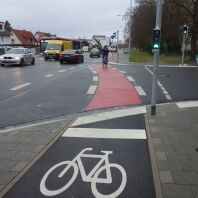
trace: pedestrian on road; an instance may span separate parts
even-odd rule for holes
[[[102,60],[103,68],[107,68],[108,58],[109,50],[107,46],[108,45],[105,45],[102,50],[101,52],[102,54]]]

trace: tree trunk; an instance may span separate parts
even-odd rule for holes
[[[194,61],[196,56],[197,51],[196,47],[197,45],[197,41],[198,25],[198,16],[197,12],[198,6],[198,0],[196,0],[194,4],[194,9],[193,18],[192,31],[191,46],[191,56]]]

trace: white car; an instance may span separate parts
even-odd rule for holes
[[[23,66],[27,64],[35,65],[35,58],[33,53],[31,53],[30,49],[26,48],[12,48],[5,53],[5,54],[0,56],[0,64],[1,66],[12,65],[19,65]]]
[[[83,52],[89,52],[89,47],[87,46],[83,46],[82,49]]]

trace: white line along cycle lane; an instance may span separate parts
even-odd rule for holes
[[[125,198],[131,197],[136,198],[155,198],[155,193],[146,133],[144,123],[144,108],[131,108],[125,108],[120,110],[108,111],[104,113],[95,113],[91,115],[78,118],[62,135],[53,145],[32,167],[5,196],[5,198],[13,197],[17,198],[26,197],[30,198],[37,197],[49,197],[102,198],[114,198],[118,197]],[[91,117],[95,117],[93,120]]]

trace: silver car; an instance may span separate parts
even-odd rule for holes
[[[5,54],[0,56],[0,64],[1,66],[12,65],[19,65],[23,66],[27,64],[35,65],[35,58],[33,53],[31,53],[30,49],[24,48],[12,48],[5,53]]]

